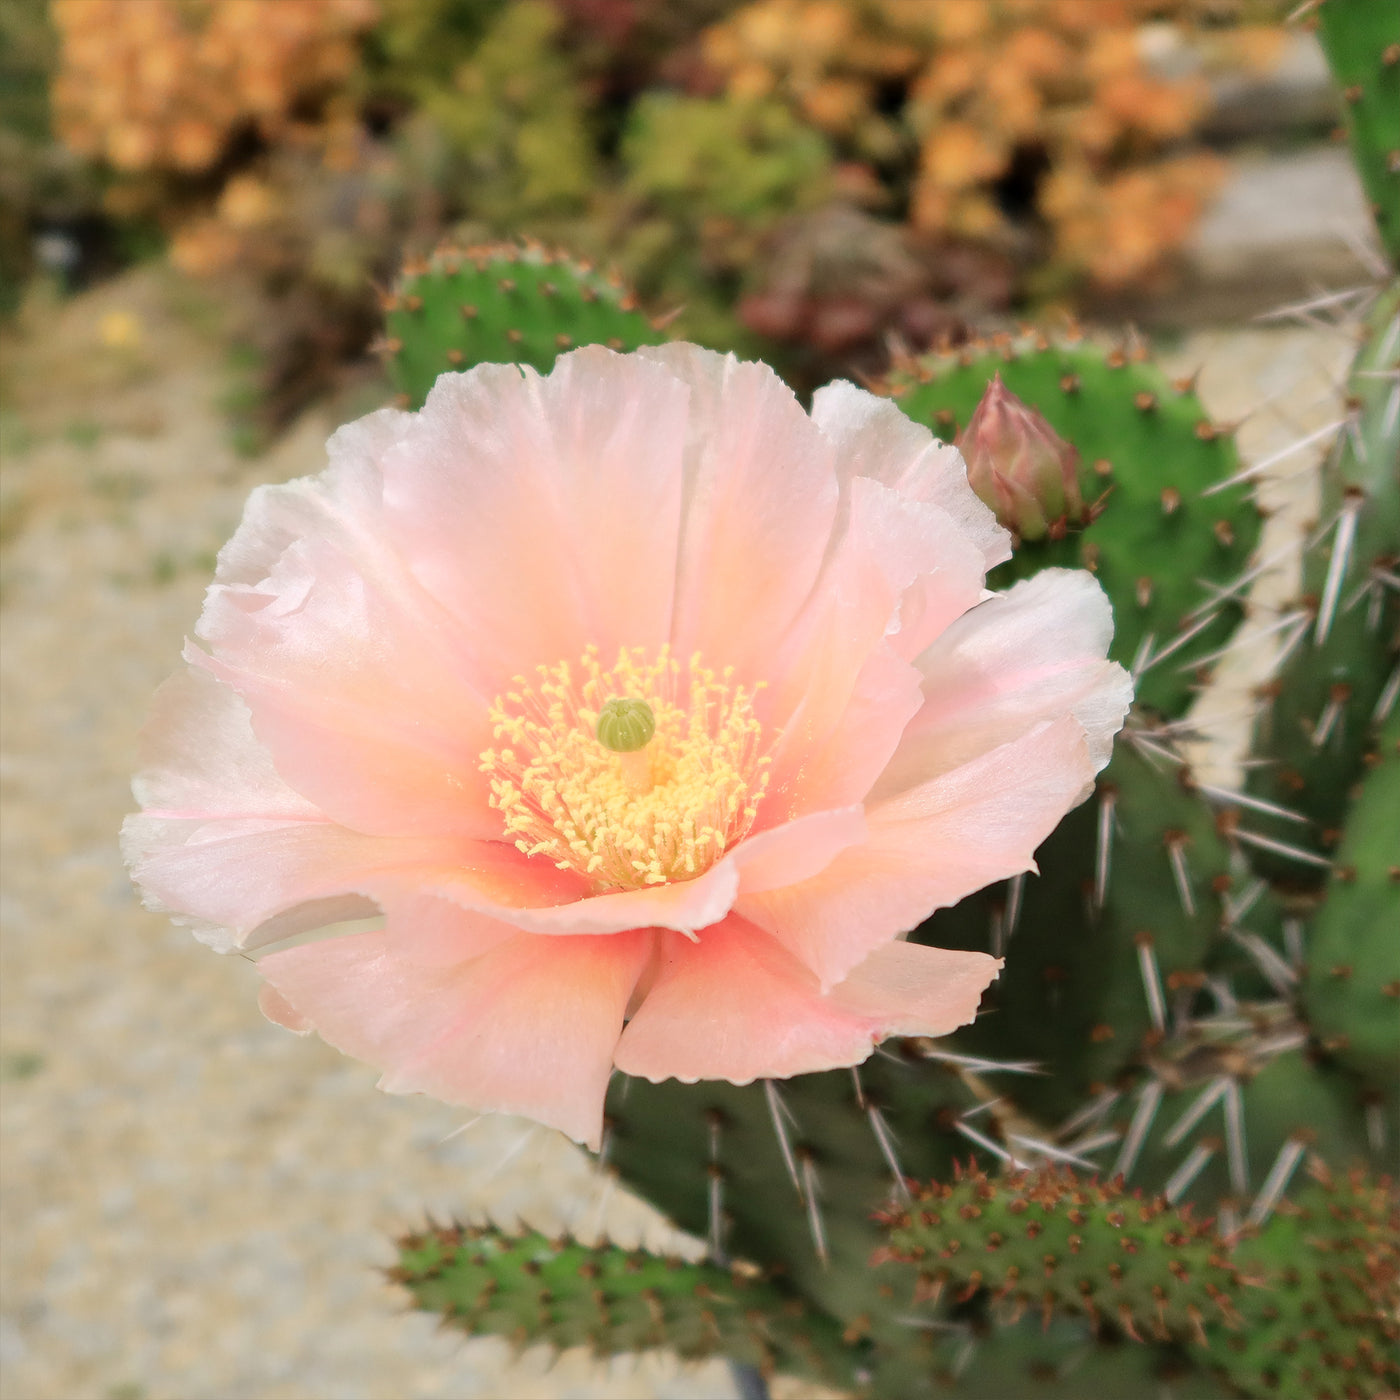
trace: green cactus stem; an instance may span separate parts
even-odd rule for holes
[[[1228,640],[1243,613],[1233,585],[1243,573],[1258,536],[1259,516],[1247,485],[1221,486],[1238,472],[1238,458],[1230,433],[1212,423],[1190,384],[1175,384],[1136,350],[1107,350],[1085,341],[1032,336],[971,345],[956,352],[926,355],[897,365],[879,390],[894,397],[907,414],[949,442],[964,431],[994,378],[1047,421],[1079,453],[1079,497],[1088,504],[1089,524],[1021,542],[1013,558],[991,574],[991,587],[1004,587],[1047,566],[1086,567],[1095,572],[1114,606],[1115,634],[1112,655],[1138,674],[1138,699],[1168,716],[1179,716],[1192,697],[1193,671]]]
[[[1250,1225],[1229,1238],[1190,1211],[1052,1166],[993,1178],[972,1167],[948,1183],[922,1186],[908,1206],[881,1214],[888,1238],[871,1262],[912,1264],[918,1271],[911,1306],[931,1310],[947,1294],[964,1301],[984,1289],[995,1309],[1077,1314],[1132,1341],[1178,1341],[1200,1362],[1249,1396],[1380,1396],[1400,1381],[1400,1319],[1400,1201],[1387,1179],[1369,1181],[1359,1173],[1338,1179],[1316,1164],[1311,1181],[1261,1225]]]
[[[1317,9],[1317,31],[1345,105],[1345,124],[1350,146],[1375,217],[1379,236],[1393,266],[1400,264],[1400,7],[1375,0],[1322,0]]]
[[[634,298],[616,278],[603,275],[585,264],[533,245],[502,244],[467,248],[441,247],[427,260],[408,263],[393,291],[385,299],[386,333],[380,347],[392,382],[412,409],[420,406],[439,374],[485,362],[525,364],[547,374],[560,352],[579,345],[600,344],[625,352],[666,338],[638,308]]]
[[[1055,1315],[1045,1324],[1037,1308],[1013,1323],[982,1316],[975,1302],[968,1302],[960,1311],[973,1314],[961,1327],[943,1321],[932,1365],[941,1394],[961,1400],[1110,1400],[1235,1400],[1239,1393],[1200,1368],[1179,1344],[1131,1341],[1070,1315]]]
[[[1161,1200],[1131,1195],[1119,1186],[1080,1179],[1070,1168],[1049,1167],[992,1178],[974,1166],[957,1174],[952,1183],[921,1186],[909,1206],[880,1215],[889,1239],[871,1262],[900,1261],[918,1266],[915,1306],[935,1304],[950,1285],[955,1293],[985,1285],[995,1301],[1010,1300],[1013,1310],[1038,1309],[1048,1316],[1057,1310],[1086,1315],[1093,1324],[1107,1319],[1132,1340],[1181,1338],[1207,1342],[1206,1326],[1240,1329],[1244,1292],[1257,1284],[1229,1256],[1213,1226]]]
[[[1378,1085],[1393,1080],[1400,1062],[1400,710],[1398,706],[1384,727],[1372,763],[1350,811],[1323,902],[1310,930],[1302,998],[1309,1024],[1325,1050]]]
[[[736,1086],[721,1082],[686,1084],[614,1077],[607,1103],[603,1160],[623,1181],[665,1211],[678,1225],[707,1240],[713,1257],[738,1256],[775,1269],[818,1310],[839,1320],[849,1337],[868,1341],[876,1394],[911,1399],[936,1393],[932,1376],[933,1336],[883,1318],[880,1291],[885,1285],[864,1267],[879,1239],[870,1213],[904,1190],[904,1173],[921,1177],[949,1173],[954,1157],[979,1141],[958,1131],[960,1122],[980,1101],[953,1065],[927,1058],[937,1047],[917,1041],[892,1041],[859,1068],[799,1076],[787,1081]],[[976,1134],[996,1131],[974,1116],[966,1125]]]
[[[982,1015],[951,1041],[957,1049],[985,1057],[1035,1060],[1049,1072],[1010,1082],[1005,1091],[1024,1109],[1047,1123],[1057,1121],[1106,1085],[1167,1031],[1169,1012],[1202,981],[1198,973],[1228,922],[1225,900],[1232,888],[1231,851],[1214,812],[1197,793],[1189,770],[1174,752],[1169,736],[1134,712],[1091,798],[1067,816],[1035,854],[1039,872],[993,887],[931,917],[914,936],[935,946],[969,948],[1005,956],[1006,965],[984,998]]]
[[[1302,1045],[1306,1035],[1285,1004],[1242,1006],[1229,1015],[1201,1022],[1153,1050],[1147,1075],[1122,1088],[1092,1131],[1109,1130],[1115,1139],[1106,1169],[1132,1186],[1221,1212],[1226,1219],[1265,1218],[1289,1188],[1307,1152],[1316,1152],[1336,1170],[1383,1169],[1393,1161],[1397,1137],[1396,1106],[1333,1063],[1315,1061]]]
[[[570,1239],[551,1240],[536,1232],[511,1234],[492,1227],[453,1226],[412,1234],[399,1241],[399,1262],[389,1275],[408,1289],[418,1308],[435,1313],[470,1334],[501,1336],[521,1348],[544,1343],[559,1350],[586,1345],[599,1357],[668,1347],[686,1358],[724,1357],[758,1368],[764,1375],[782,1371],[838,1386],[854,1386],[861,1359],[860,1348],[844,1343],[835,1324],[751,1269],[661,1257],[607,1243],[589,1246]]]
[[[1376,728],[1396,704],[1400,672],[1400,470],[1400,285],[1397,281],[1379,297],[1365,324],[1365,339],[1348,384],[1348,413],[1331,465],[1324,471],[1322,507],[1315,542],[1304,555],[1302,594],[1291,606],[1299,630],[1294,648],[1264,692],[1253,745],[1259,764],[1251,770],[1247,787],[1252,798],[1296,813],[1295,819],[1262,817],[1256,824],[1270,845],[1252,845],[1251,860],[1262,875],[1302,890],[1315,890],[1322,884]]]

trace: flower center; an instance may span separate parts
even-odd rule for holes
[[[769,759],[761,753],[762,728],[753,711],[754,691],[733,683],[731,667],[719,674],[702,665],[698,652],[684,667],[664,646],[652,660],[643,648],[623,648],[611,669],[602,666],[596,647],[588,647],[577,667],[566,661],[537,667],[534,685],[516,676],[516,688],[497,699],[489,712],[498,746],[482,753],[480,767],[490,777],[491,805],[501,812],[507,834],[526,856],[542,855],[589,878],[598,893],[690,879],[702,874],[751,829],[767,784]]]

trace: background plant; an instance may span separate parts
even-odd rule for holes
[[[1088,7],[1051,1],[922,5],[890,0],[691,0],[659,7],[566,0],[277,0],[55,0],[54,129],[102,180],[86,210],[111,222],[164,228],[175,264],[197,278],[240,278],[260,299],[247,330],[268,366],[270,420],[279,421],[371,338],[374,286],[388,283],[404,246],[424,255],[447,230],[467,244],[526,234],[617,265],[650,305],[675,311],[691,338],[778,356],[807,385],[839,372],[880,370],[888,332],[917,347],[961,336],[985,315],[1089,283],[1120,289],[1158,281],[1209,198],[1221,165],[1195,136],[1207,108],[1201,62],[1265,61],[1278,45],[1267,10],[1138,0]],[[1204,35],[1180,72],[1147,62],[1143,35]]]

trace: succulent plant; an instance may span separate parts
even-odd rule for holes
[[[1378,231],[1392,263],[1400,262],[1400,16],[1392,6],[1370,4],[1367,0],[1322,0],[1316,7],[1317,31],[1345,103],[1346,130],[1357,167],[1370,200]]]
[[[386,338],[382,343],[390,378],[412,407],[419,407],[439,374],[483,362],[518,362],[547,373],[558,353],[574,345],[597,344],[628,350],[663,339],[618,279],[535,245],[502,244],[467,248],[444,246],[423,262],[410,263],[385,301]]]
[[[799,1297],[762,1278],[757,1270],[665,1257],[608,1243],[586,1245],[571,1239],[552,1240],[534,1232],[509,1233],[489,1226],[434,1226],[399,1240],[399,1261],[389,1275],[407,1287],[418,1307],[437,1313],[472,1335],[498,1335],[521,1346],[546,1343],[559,1350],[588,1345],[598,1357],[665,1347],[687,1358],[729,1357],[768,1373],[778,1369],[832,1384],[850,1384],[862,1358],[859,1348],[845,1343],[833,1323],[814,1315]]]

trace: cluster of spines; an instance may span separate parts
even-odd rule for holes
[[[591,1245],[529,1231],[511,1233],[494,1227],[453,1225],[412,1233],[399,1241],[399,1261],[389,1276],[409,1290],[417,1306],[474,1335],[497,1335],[522,1348],[543,1344],[560,1350],[585,1345],[600,1357],[667,1347],[687,1358],[723,1357],[756,1367],[765,1375],[780,1370],[847,1386],[852,1383],[860,1352],[843,1342],[837,1329],[791,1292],[780,1290],[755,1268],[688,1261],[606,1243]]]
[[[1210,421],[1189,380],[1173,382],[1149,360],[1140,341],[1105,349],[1072,330],[1053,341],[1039,332],[1003,336],[898,362],[879,389],[937,436],[951,442],[966,425],[994,375],[1079,451],[1083,499],[1093,504],[1087,525],[1060,537],[1022,544],[990,580],[997,587],[1051,566],[1087,568],[1096,574],[1115,608],[1114,656],[1135,672],[1139,699],[1171,718],[1182,713],[1192,696],[1197,672],[1228,639],[1242,615],[1238,583],[1258,536],[1260,516],[1248,485],[1237,483],[1238,458],[1230,431]]]
[[[395,288],[382,299],[387,331],[379,346],[391,379],[408,407],[419,408],[439,374],[483,363],[518,363],[547,374],[560,352],[595,343],[622,352],[664,340],[664,334],[643,312],[618,275],[601,273],[591,265],[532,243],[439,247],[429,258],[407,262]]]

